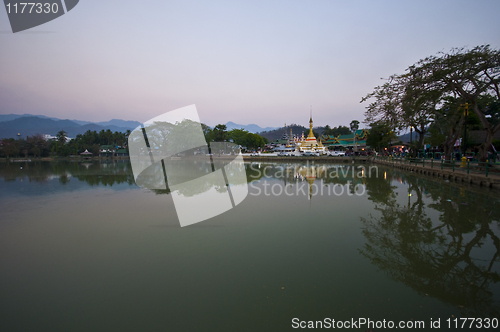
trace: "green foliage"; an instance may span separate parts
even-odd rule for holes
[[[47,141],[40,135],[35,135],[33,136],[29,136],[26,140],[27,150],[28,148],[29,153],[33,155],[35,157],[47,156],[49,153],[49,145]]]
[[[447,54],[442,53],[435,56],[431,56],[419,61],[408,69],[411,74],[419,79],[410,83],[412,86],[417,85],[423,87],[427,93],[439,94],[440,98],[451,97],[459,98],[469,106],[469,111],[476,114],[486,135],[485,140],[479,148],[479,160],[486,161],[487,153],[490,148],[494,133],[500,130],[500,126],[494,102],[500,100],[500,50],[491,49],[488,45],[482,45],[469,50],[464,48],[453,49]],[[486,114],[488,108],[481,106],[483,98],[492,98],[491,110],[494,114]]]
[[[480,148],[480,159],[484,161],[491,144],[494,133],[500,129],[500,114],[498,104],[500,97],[500,51],[491,49],[488,44],[470,49],[452,49],[450,53],[443,53],[423,59],[408,68],[404,75],[391,75],[386,83],[375,88],[373,92],[362,98],[361,102],[373,100],[366,108],[365,117],[365,123],[383,123],[398,131],[412,127],[420,135],[416,148],[420,148],[428,128],[431,132],[431,141],[437,142],[443,145],[446,151],[452,151],[455,137],[461,134],[460,129],[465,120],[465,112],[459,111],[458,106],[463,105],[464,109],[468,107],[470,112],[476,114],[467,116],[467,122],[471,121],[471,126],[479,127],[487,133],[486,138]],[[449,104],[452,100],[454,105]]]
[[[233,129],[227,133],[228,139],[232,139],[235,144],[245,147],[248,149],[254,149],[265,146],[267,140],[260,135],[251,133],[243,129]]]
[[[370,126],[369,134],[367,138],[366,144],[371,147],[380,151],[390,146],[391,142],[394,142],[397,138],[397,136],[393,130],[387,124],[381,123],[371,123]]]
[[[488,120],[493,126],[498,126],[500,123],[500,100],[490,95],[486,95],[478,101],[478,107]],[[480,120],[474,112],[473,115],[476,120],[479,127],[480,124]]]
[[[226,125],[222,124],[217,124],[212,131],[213,135],[213,141],[218,142],[223,142],[227,140],[227,129]]]
[[[21,144],[18,144],[21,142],[11,138],[7,139],[3,139],[0,143],[0,152],[3,157],[8,157],[6,158],[12,157],[19,156]]]
[[[15,140],[14,138],[0,140],[0,157],[41,157],[54,155],[61,156],[68,156],[80,153],[87,149],[95,156],[99,156],[100,145],[109,145],[126,147],[128,135],[130,135],[130,129],[126,133],[106,131],[103,130],[99,133],[90,130],[83,134],[79,134],[73,139],[66,143],[66,132],[60,131],[57,136],[57,140],[53,141],[47,141],[40,135],[29,136],[26,140],[22,139]]]
[[[492,143],[496,150],[499,151],[500,151],[500,140],[495,139]]]
[[[341,126],[331,128],[327,125],[326,127],[325,125],[325,130],[323,131],[323,135],[329,135],[334,136],[336,137],[340,135],[344,135],[351,134],[350,128],[349,127],[340,125]]]
[[[56,136],[57,138],[57,142],[61,145],[67,144],[66,143],[67,137],[67,133],[64,131],[62,130],[58,132]]]
[[[350,130],[353,132],[357,131],[359,128],[359,124],[361,123],[357,120],[353,120],[352,122],[351,120],[350,126]]]
[[[212,130],[208,125],[201,123],[202,130],[205,137],[206,142],[208,143],[213,141],[214,139],[214,135]]]

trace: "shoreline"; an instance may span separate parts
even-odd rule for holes
[[[12,158],[0,158],[0,162],[26,162],[47,161],[78,161],[101,160],[120,160],[131,159],[127,156],[123,157],[81,157],[73,156],[75,157],[40,157],[18,158],[20,157]]]

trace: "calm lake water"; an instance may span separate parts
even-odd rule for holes
[[[324,165],[245,163],[250,192],[244,201],[224,214],[187,227],[180,227],[169,190],[149,190],[136,186],[129,162],[94,162],[83,163],[57,162],[0,163],[0,331],[294,331],[292,318],[300,321],[368,319],[375,321],[424,321],[426,325],[420,331],[429,330],[431,319],[446,328],[448,319],[464,317],[500,318],[500,196],[496,192],[418,176],[389,168],[365,169],[330,164]],[[367,325],[350,330],[366,331]]]

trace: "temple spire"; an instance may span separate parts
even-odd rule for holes
[[[308,137],[312,137],[316,138],[315,137],[313,133],[313,128],[312,111],[312,106],[311,104],[310,115],[310,122],[309,120],[310,126],[310,131]]]

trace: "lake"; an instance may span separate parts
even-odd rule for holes
[[[394,169],[370,165],[274,163],[243,163],[248,183],[248,195],[240,204],[224,213],[187,227],[180,226],[170,190],[151,190],[137,186],[129,161],[77,162],[0,162],[0,331],[286,331],[309,324],[322,325],[371,321],[374,332],[384,330],[381,324],[425,324],[425,330],[438,323],[443,328],[462,324],[461,318],[483,318],[482,323],[498,324],[500,309],[500,195],[495,191],[424,177]],[[366,331],[369,325],[355,326],[351,330]]]

